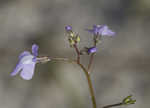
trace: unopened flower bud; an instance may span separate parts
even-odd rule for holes
[[[66,28],[65,29],[67,32],[72,31],[72,26],[68,25],[64,27]]]
[[[97,49],[96,47],[92,47],[88,49],[88,53],[91,54],[89,53],[94,53],[98,50]]]

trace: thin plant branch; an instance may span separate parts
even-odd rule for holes
[[[88,66],[88,71],[90,74],[90,68],[91,68],[94,57],[95,53],[92,53],[90,56],[90,58]],[[97,43],[97,41],[98,35],[94,35],[96,36],[93,36],[93,43],[94,41],[93,46],[96,47]]]
[[[101,108],[109,108],[119,106],[124,105],[122,103],[118,103],[116,104],[108,105]]]
[[[88,66],[88,71],[90,74],[90,68],[91,68],[94,56],[95,53],[92,53],[90,56],[90,58]]]
[[[80,52],[76,44],[76,43],[72,46],[75,48],[77,55],[77,62],[80,63]]]
[[[130,95],[126,97],[122,100],[123,101],[116,104],[108,105],[107,105],[101,108],[109,108],[119,106],[126,105],[135,104],[136,100],[134,99],[132,99],[132,95]]]

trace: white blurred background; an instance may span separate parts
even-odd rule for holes
[[[36,64],[35,74],[32,80],[28,81],[23,80],[18,76],[14,77],[10,77],[10,74],[15,67],[18,60],[18,55],[25,50],[30,50],[33,43],[38,44],[40,48],[39,51],[40,55],[46,55],[54,57],[67,57],[71,58],[75,57],[75,53],[73,49],[70,48],[65,35],[64,26],[67,25],[72,25],[74,30],[81,34],[81,41],[80,48],[91,45],[91,35],[85,31],[85,28],[91,28],[93,24],[107,24],[112,30],[116,32],[116,36],[112,38],[108,37],[103,38],[103,40],[95,57],[92,69],[92,79],[96,96],[98,107],[119,102],[125,97],[132,94],[137,101],[135,105],[119,107],[122,108],[148,108],[150,105],[150,60],[150,28],[150,0],[0,0],[0,75],[0,108],[91,108],[92,106],[90,100],[88,88],[85,76],[81,69],[78,66],[66,63],[58,63],[50,62],[46,64]],[[86,64],[89,58],[86,55],[81,61]]]

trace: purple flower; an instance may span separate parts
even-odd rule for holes
[[[35,66],[37,62],[38,50],[39,46],[38,48],[38,45],[34,44],[32,46],[32,54],[28,51],[24,51],[24,52],[20,54],[19,59],[18,65],[17,63],[15,70],[14,68],[14,70],[11,74],[11,76],[15,76],[16,75],[20,72],[20,76],[25,80],[29,80],[32,79],[34,72]]]
[[[66,27],[65,25],[65,29],[68,33],[68,31],[72,31],[72,26],[68,25]]]
[[[93,29],[86,29],[86,30],[95,35],[106,36],[114,36],[115,34],[115,32],[114,32],[107,27],[109,26],[103,25],[93,25]]]
[[[97,49],[96,47],[90,47],[92,48],[88,48],[88,53],[91,54],[89,53],[94,53],[98,50]]]

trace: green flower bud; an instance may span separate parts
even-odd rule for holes
[[[71,47],[72,46],[75,44],[75,41],[71,38],[68,39]]]
[[[80,37],[78,36],[76,36],[76,42],[80,42]]]
[[[71,37],[75,37],[75,33],[73,32],[71,32],[70,35]]]
[[[124,98],[122,102],[124,105],[135,104],[136,100],[133,100],[131,97],[133,96],[131,95],[129,96],[128,96],[125,98]]]

